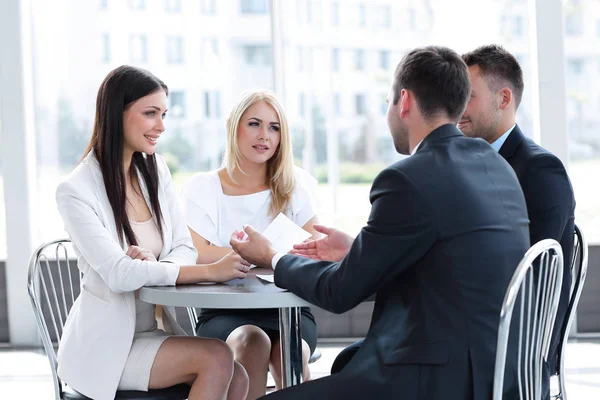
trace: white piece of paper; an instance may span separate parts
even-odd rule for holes
[[[272,248],[277,252],[286,253],[292,249],[294,244],[298,244],[311,237],[312,235],[297,225],[290,219],[281,212],[262,233],[271,243]]]
[[[270,274],[257,274],[256,276],[261,279],[267,282],[274,283],[274,275]]]

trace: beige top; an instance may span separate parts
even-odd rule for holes
[[[138,246],[150,250],[153,255],[158,259],[163,246],[163,240],[153,219],[152,218],[147,221],[141,222],[130,221],[131,226],[137,240]],[[136,297],[136,316],[135,333],[151,331],[157,329],[157,324],[155,316],[155,306],[140,300]]]

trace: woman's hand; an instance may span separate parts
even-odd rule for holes
[[[245,278],[247,273],[250,269],[250,264],[246,261],[238,254],[232,251],[215,263],[207,267],[209,270],[209,280],[217,282],[223,282],[237,278]]]
[[[133,245],[130,245],[127,251],[126,255],[132,258],[133,259],[139,259],[145,261],[151,261],[156,262],[157,260],[156,258],[150,250],[137,246]]]

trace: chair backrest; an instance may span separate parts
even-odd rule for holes
[[[30,259],[29,263],[27,287],[44,349],[49,360],[54,382],[56,399],[61,399],[62,386],[57,373],[57,355],[53,342],[59,342],[62,335],[67,316],[80,291],[81,276],[75,263],[69,260],[70,239],[63,239],[43,244],[35,250]]]
[[[517,267],[509,284],[501,309],[497,344],[493,396],[493,400],[501,400],[503,396],[504,377],[507,351],[513,311],[516,301],[520,300],[520,316],[517,322],[518,332],[517,376],[521,399],[537,400],[541,398],[542,362],[547,359],[553,327],[557,310],[562,282],[563,254],[559,243],[552,239],[545,239],[532,246],[526,253]]]
[[[561,332],[561,337],[558,349],[558,354],[557,363],[559,379],[559,389],[561,393],[561,398],[565,400],[566,395],[564,392],[565,387],[564,382],[565,373],[564,370],[564,358],[566,346],[571,326],[575,318],[577,308],[585,281],[587,273],[588,261],[588,246],[584,235],[579,227],[575,225],[573,252],[571,263],[572,283],[568,306],[565,318]]]

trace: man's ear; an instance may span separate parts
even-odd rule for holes
[[[513,94],[511,89],[507,87],[505,87],[499,90],[499,107],[502,111],[503,110],[507,109],[513,102],[514,101]]]
[[[399,103],[400,101],[399,113],[400,118],[404,118],[409,111],[411,107],[412,99],[410,92],[405,89],[402,89],[400,94],[400,98]]]

